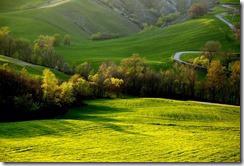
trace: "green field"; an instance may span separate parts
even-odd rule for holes
[[[70,161],[79,162],[124,162],[122,161],[131,162],[240,162],[240,107],[232,106],[193,102],[189,101],[178,101],[163,99],[148,99],[130,99],[100,100],[86,101],[87,107],[71,109],[69,113],[56,119],[48,120],[37,120],[22,122],[1,123],[0,134],[1,149],[0,161],[17,162],[23,162],[27,161],[36,162],[44,161],[53,162],[66,162]]]
[[[19,71],[24,68],[33,76],[37,77],[41,77],[42,74],[44,69],[48,67],[38,66],[40,65],[35,65],[19,60],[9,57],[1,55],[0,56],[0,65],[7,64],[13,69],[17,71]],[[65,80],[69,79],[69,76],[63,73],[53,69],[50,70],[61,80]]]

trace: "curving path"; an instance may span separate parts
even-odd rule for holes
[[[218,14],[214,16],[223,22],[230,27],[231,30],[236,31],[236,29],[234,25],[224,18],[224,13],[220,14]]]
[[[174,61],[175,61],[181,64],[192,66],[199,69],[204,69],[205,71],[206,68],[202,66],[198,65],[195,65],[191,63],[181,60],[181,57],[185,55],[186,54],[198,54],[203,52],[199,51],[182,51],[184,52],[179,52],[175,53],[174,57]]]
[[[200,51],[183,51],[181,52],[177,52],[174,54],[174,58],[173,58],[175,62],[182,64],[189,65],[189,66],[193,66],[200,69],[207,69],[203,67],[198,65],[195,65],[191,63],[181,60],[181,57],[186,54],[197,54],[202,52]],[[220,14],[216,14],[215,17],[221,21],[223,22],[230,27],[231,30],[236,31],[236,29],[234,25],[226,19],[224,18],[224,14],[226,13],[222,13]],[[228,4],[223,4],[222,6],[225,8],[236,10],[235,8]]]

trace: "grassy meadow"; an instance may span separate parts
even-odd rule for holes
[[[85,101],[86,107],[71,109],[69,113],[52,120],[37,120],[22,122],[1,123],[0,134],[1,149],[0,161],[15,162],[43,162],[47,161],[52,162],[87,162],[91,161],[96,162],[183,162],[240,162],[240,107],[224,105],[212,105],[188,101],[179,101],[163,99],[155,99],[149,98],[135,99],[130,99],[101,100]]]

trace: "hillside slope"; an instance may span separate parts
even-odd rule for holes
[[[128,57],[135,53],[139,53],[143,57],[147,59],[149,64],[155,66],[159,67],[170,62],[172,57],[174,53],[184,50],[200,50],[206,41],[213,40],[220,41],[222,45],[222,50],[232,50],[236,52],[240,52],[240,44],[234,39],[234,35],[227,25],[216,18],[211,13],[210,15],[197,19],[190,20],[183,23],[170,26],[164,29],[157,28],[141,33],[136,34],[128,37],[106,41],[94,42],[86,42],[71,46],[70,48],[64,47],[60,47],[56,49],[59,55],[63,56],[66,61],[75,64],[87,61],[91,62],[97,65],[104,61],[111,60],[118,63],[120,61],[124,58]]]
[[[33,40],[40,34],[48,34],[50,35],[54,33],[71,34],[76,41],[81,41],[84,39],[89,39],[92,34],[99,32],[107,34],[115,34],[121,36],[126,36],[140,31],[144,23],[154,24],[160,16],[187,10],[193,1],[191,0],[181,0],[181,3],[176,3],[176,0],[155,0],[151,1],[139,0],[93,0],[43,0],[45,1],[37,0],[38,1],[30,0],[14,0],[10,1],[6,0],[0,0],[0,26],[9,26],[17,36],[21,36]]]
[[[115,12],[110,11],[110,9],[105,6],[103,6],[94,1],[88,0],[79,1],[75,0],[72,0],[68,2],[61,5],[48,8],[40,8],[44,5],[38,5],[41,7],[36,7],[32,9],[27,9],[6,12],[1,12],[0,17],[0,26],[8,26],[12,29],[13,33],[17,36],[21,36],[33,40],[40,34],[48,34],[50,35],[54,33],[69,34],[77,41],[81,41],[84,39],[89,39],[91,34],[98,32],[111,33],[117,33],[120,35],[127,35],[139,31],[139,27],[133,23],[130,22],[125,18]]]
[[[154,24],[161,15],[166,15],[172,13],[181,12],[185,12],[190,6],[193,0],[149,0],[151,1],[146,0],[97,0],[101,2],[105,5],[109,7],[114,11],[124,16],[141,27],[142,27],[144,23],[153,24]]]

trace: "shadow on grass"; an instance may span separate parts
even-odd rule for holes
[[[127,108],[118,108],[106,106],[96,105],[88,105],[82,108],[78,108],[72,109],[69,113],[62,117],[59,118],[63,119],[67,119],[78,120],[88,121],[101,124],[104,128],[108,128],[114,131],[120,132],[128,134],[134,134],[146,136],[143,134],[133,132],[126,130],[126,126],[123,126],[115,124],[115,122],[122,122],[124,121],[120,120],[107,116],[112,114],[114,115],[120,113],[126,112],[130,112],[131,110]]]
[[[100,122],[104,120],[105,121],[114,121],[110,118],[105,117],[106,115],[113,114],[121,113],[126,112],[130,112],[130,110],[126,108],[118,108],[106,106],[98,105],[88,105],[81,108],[75,108],[71,109],[68,113],[62,116],[58,117],[58,119],[66,119],[87,120],[91,120],[96,121],[96,120]]]
[[[129,134],[144,135],[139,133],[128,131],[128,126],[124,125],[119,125],[115,122],[123,122],[123,121],[116,119],[116,114],[126,112],[130,112],[130,110],[126,108],[118,108],[106,106],[96,105],[88,105],[81,108],[74,108],[70,110],[67,114],[60,116],[55,119],[47,120],[37,120],[21,122],[16,122],[2,123],[0,130],[0,138],[22,138],[43,136],[47,135],[54,136],[61,136],[69,134],[72,135],[80,134],[84,134],[88,130],[92,130],[102,128],[107,128],[117,132],[126,133],[124,134]],[[93,122],[93,124],[85,126],[78,123],[74,123],[66,120],[71,120],[86,121]],[[112,113],[114,117],[109,117]]]

